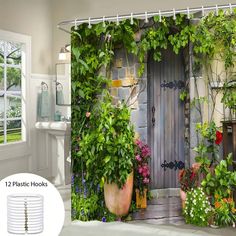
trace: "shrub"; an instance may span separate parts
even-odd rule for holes
[[[187,192],[187,196],[185,204],[184,213],[186,223],[191,224],[193,224],[199,226],[206,226],[208,225],[208,221],[211,215],[212,209],[212,208],[209,201],[202,188],[200,186],[199,188],[193,189],[192,190]]]

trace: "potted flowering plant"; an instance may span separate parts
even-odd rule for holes
[[[191,167],[192,168],[184,169],[180,170],[179,174],[180,190],[180,195],[182,202],[182,206],[184,209],[186,198],[186,193],[197,186],[198,182],[198,176],[197,171],[195,168]]]
[[[151,154],[150,148],[149,148],[147,144],[143,143],[139,138],[135,142],[135,157],[134,180],[135,178],[134,184],[136,195],[136,207],[139,208],[146,208],[147,204],[147,194],[148,186],[150,182],[150,172],[148,162],[150,158]]]

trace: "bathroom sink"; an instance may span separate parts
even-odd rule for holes
[[[49,151],[46,152],[51,152],[50,156],[52,165],[52,178],[53,176],[52,182],[57,186],[65,185],[70,183],[71,177],[70,172],[71,166],[70,168],[70,163],[68,163],[67,159],[70,154],[71,127],[71,123],[64,121],[50,121],[48,122],[37,122],[35,125],[36,130],[40,132],[38,133],[45,134],[47,138],[48,136],[50,141],[50,145],[46,145]]]
[[[46,130],[62,131],[66,131],[70,130],[71,126],[71,123],[70,122],[58,121],[50,121],[48,122],[37,122],[35,125],[35,126],[37,129]]]

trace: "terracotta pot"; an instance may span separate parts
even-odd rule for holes
[[[128,177],[126,182],[123,188],[119,189],[118,185],[114,183],[109,184],[107,183],[104,184],[104,192],[105,202],[106,206],[110,212],[118,216],[122,216],[128,214],[132,198],[133,186],[133,172],[131,172]]]
[[[200,168],[201,164],[197,162],[192,164],[192,168],[197,172]]]
[[[180,197],[182,201],[182,208],[186,207],[185,206],[186,196],[187,198],[186,192],[184,192],[184,191],[180,189]]]
[[[143,190],[143,194],[140,194],[140,193],[139,189],[137,189],[135,190],[136,194],[136,207],[142,209],[148,208],[147,207],[147,189],[145,189]]]

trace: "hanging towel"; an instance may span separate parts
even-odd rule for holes
[[[50,116],[50,102],[49,95],[48,91],[42,91],[42,92],[38,94],[38,116],[42,118],[49,118]]]
[[[57,95],[56,93],[57,103],[57,105],[63,105],[64,103],[64,98],[63,91],[62,90],[58,90],[56,91]]]

